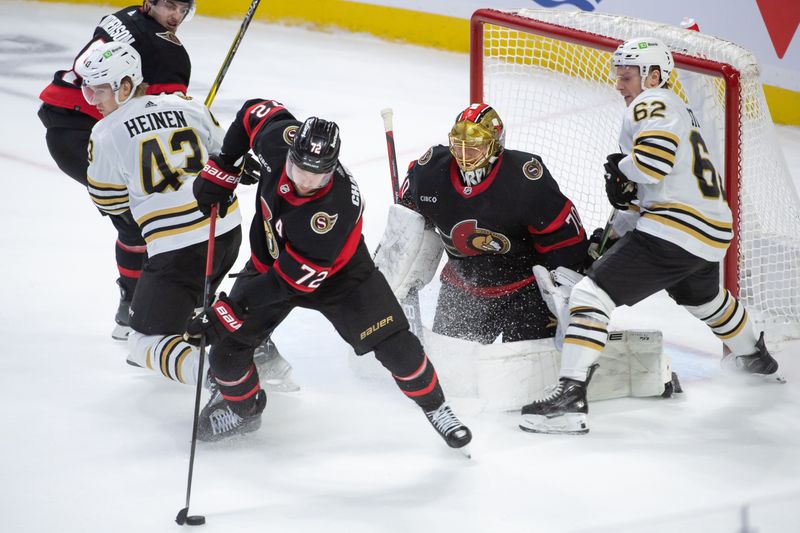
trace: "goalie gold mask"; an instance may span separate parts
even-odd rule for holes
[[[449,149],[462,171],[473,171],[493,163],[503,150],[504,131],[503,124],[498,114],[492,107],[482,103],[472,104],[457,116],[456,121],[449,135]]]

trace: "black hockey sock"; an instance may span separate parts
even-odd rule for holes
[[[232,410],[241,416],[248,413],[251,409],[255,401],[255,397],[261,387],[257,371],[255,365],[251,364],[249,368],[241,378],[235,380],[227,381],[215,376],[215,380],[219,386],[220,392],[222,396],[229,404]]]
[[[425,354],[422,363],[418,369],[409,375],[403,376],[393,375],[395,381],[402,392],[420,406],[423,410],[428,411],[437,409],[444,401],[444,395],[441,387],[438,381],[438,377],[433,365],[429,360]]]
[[[374,347],[375,356],[378,360],[392,375],[401,391],[426,411],[437,409],[444,401],[444,394],[438,382],[438,377],[431,361],[427,357],[418,338],[407,329],[394,334]]]
[[[146,246],[132,245],[127,245],[118,240],[116,241],[115,252],[117,265],[120,276],[119,282],[124,292],[123,299],[127,301],[131,301],[137,282],[141,275],[146,257]]]

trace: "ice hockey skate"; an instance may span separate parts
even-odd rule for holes
[[[730,371],[756,375],[768,381],[782,383],[786,383],[786,379],[779,371],[779,366],[777,362],[771,355],[766,347],[764,339],[764,334],[762,331],[756,344],[756,352],[749,355],[737,356],[731,352],[724,354],[721,364],[723,369]]]
[[[587,392],[588,384],[597,365],[593,365],[589,371],[586,381],[582,382],[568,378],[560,378],[557,384],[552,388],[541,398],[523,407],[521,413],[523,417],[519,426],[524,431],[538,433],[569,434],[584,434],[589,432],[587,417],[588,413]]]
[[[467,457],[472,457],[467,445],[471,442],[472,436],[471,431],[455,415],[446,401],[438,409],[430,411],[425,411],[425,415],[432,425],[445,441],[449,447],[457,449]]]
[[[117,282],[120,288],[120,301],[115,316],[116,325],[111,334],[113,340],[126,341],[131,331],[129,314],[131,301],[127,297],[127,292],[118,280]]]
[[[268,338],[255,349],[253,361],[257,368],[262,385],[272,392],[295,392],[301,389],[291,378],[292,368],[291,364],[285,359],[284,359],[271,339]]]
[[[236,410],[231,408],[231,403],[224,399],[218,389],[214,391],[208,403],[203,409],[199,416],[197,434],[197,439],[206,442],[218,441],[236,435],[244,434],[258,430],[261,425],[261,415],[265,408],[267,400],[266,392],[262,388],[252,397],[252,401],[245,400]]]

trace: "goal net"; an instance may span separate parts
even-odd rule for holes
[[[637,37],[657,37],[673,51],[676,65],[669,85],[693,110],[700,122],[716,168],[722,171],[736,235],[724,263],[724,285],[744,302],[757,326],[779,335],[798,337],[800,320],[800,203],[776,138],[759,76],[759,67],[753,54],[731,42],[678,27],[620,16],[559,10],[524,9],[505,11],[484,9],[474,12],[471,24],[471,101],[483,101],[495,107],[506,125],[506,147],[540,154],[564,192],[576,203],[587,230],[604,226],[611,210],[604,193],[603,170],[606,155],[619,151],[618,138],[625,106],[611,76],[610,55],[622,41]]]

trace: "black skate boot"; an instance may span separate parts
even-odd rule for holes
[[[292,366],[287,360],[283,358],[275,345],[270,338],[268,338],[255,349],[253,361],[257,368],[262,385],[266,386],[270,392],[295,392],[301,389],[291,378]]]
[[[586,397],[588,384],[597,365],[593,365],[589,370],[586,381],[582,382],[568,378],[560,378],[558,384],[548,394],[523,407],[521,412],[522,418],[519,427],[525,431],[537,433],[572,434],[584,434],[589,432],[587,417],[588,413],[588,405]]]
[[[724,355],[721,364],[723,369],[739,371],[739,372],[759,375],[767,377],[771,381],[776,381],[784,384],[787,380],[778,372],[779,366],[777,362],[770,354],[765,345],[763,332],[762,331],[756,345],[756,351],[749,355],[742,355],[738,356],[730,352]]]
[[[470,442],[472,438],[471,432],[456,416],[452,411],[447,402],[445,402],[437,409],[424,412],[427,418],[449,447],[461,450],[468,458],[470,455],[467,446]]]
[[[131,298],[128,292],[119,279],[117,281],[120,291],[120,299],[115,316],[116,325],[111,335],[114,340],[126,341],[131,331],[130,324],[130,310]]]
[[[217,389],[199,415],[197,436],[198,440],[208,442],[221,440],[230,436],[248,433],[259,429],[261,424],[261,415],[265,408],[267,400],[266,393],[262,388],[254,396],[244,401],[235,403],[226,401]]]

